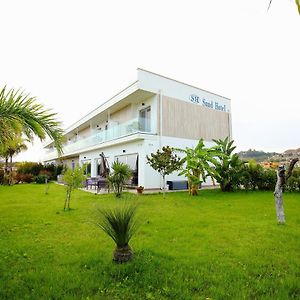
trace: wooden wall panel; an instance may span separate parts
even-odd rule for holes
[[[162,100],[163,121],[162,124],[162,135],[167,136],[190,139],[197,139],[204,138],[204,140],[209,141],[213,139],[223,139],[230,135],[229,114],[225,112],[221,112],[216,110],[210,109],[200,105],[186,102],[164,96]]]

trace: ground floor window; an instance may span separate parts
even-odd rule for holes
[[[132,177],[129,184],[136,185],[138,185],[138,155],[136,152],[135,154],[131,154],[115,156],[115,161],[121,162],[126,164],[129,166],[133,173]]]
[[[92,176],[91,175],[91,160],[82,160],[81,163],[82,167],[84,171],[84,175],[86,175],[88,177]]]

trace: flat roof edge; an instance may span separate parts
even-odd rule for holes
[[[162,75],[159,74],[151,71],[146,70],[142,68],[137,68],[137,70],[140,70],[148,73],[157,76],[170,80],[171,80],[178,83],[183,84],[190,87],[198,89],[203,91],[217,96],[225,99],[231,101],[231,99],[227,97],[209,91],[198,87],[175,79]]]
[[[137,79],[136,81],[130,84],[130,85],[123,89],[119,92],[104,102],[99,106],[91,111],[74,123],[69,126],[64,130],[64,135],[73,129],[75,129],[71,127],[75,127],[77,126],[81,124],[79,123],[83,123],[82,121],[89,116],[98,110],[103,106],[111,101],[116,97],[127,90],[128,89],[135,85],[138,81]]]

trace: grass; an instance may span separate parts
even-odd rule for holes
[[[207,299],[300,299],[300,193],[284,193],[287,224],[283,226],[276,223],[274,200],[271,192],[250,192],[222,193],[216,190],[202,190],[197,197],[190,197],[184,192],[167,194],[164,200],[161,195],[139,195],[125,194],[122,200],[116,200],[113,195],[95,195],[75,190],[71,203],[72,211],[63,212],[63,206],[65,191],[63,187],[52,184],[49,189],[49,194],[45,195],[43,185],[31,184],[0,188],[0,299]],[[132,262],[120,265],[112,262],[113,242],[91,222],[96,206],[103,208],[121,206],[124,201],[138,202],[138,214],[141,224],[140,228],[130,243],[136,252]]]

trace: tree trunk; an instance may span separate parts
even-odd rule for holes
[[[198,193],[199,185],[195,184],[192,184],[191,187],[191,195],[194,196],[198,195]]]
[[[13,177],[12,179],[13,176],[12,171],[13,173],[12,167],[13,169],[12,164],[12,155],[10,155],[10,161],[9,176],[9,185],[12,185],[13,181]]]
[[[4,184],[9,184],[9,169],[8,162],[9,160],[7,155],[5,158],[4,173],[4,178],[3,180]]]
[[[72,189],[70,189],[68,196],[68,210],[70,210],[70,201]]]
[[[165,175],[162,175],[163,181],[163,198],[165,198],[165,186],[166,188],[165,181]]]
[[[285,179],[285,171],[284,166],[280,166],[277,171],[277,182],[275,188],[274,194],[275,198],[275,204],[276,208],[277,220],[279,224],[283,224],[285,223],[285,219],[283,203],[282,190],[284,185]]]
[[[48,190],[49,188],[48,183],[48,179],[46,176],[45,181],[45,194],[48,194]]]
[[[113,253],[113,260],[118,263],[121,263],[126,262],[131,260],[133,255],[133,251],[129,245],[126,245],[122,247],[121,246],[117,246]]]
[[[69,209],[69,204],[71,191],[69,187],[67,187],[66,196],[64,204],[64,210],[66,210],[67,204]]]
[[[284,186],[286,182],[291,175],[296,162],[300,159],[296,158],[291,161],[287,174],[285,174],[285,167],[280,165],[277,171],[277,180],[274,193],[276,210],[277,218],[279,224],[285,224],[285,217],[283,203],[283,196],[282,198],[283,190]]]

